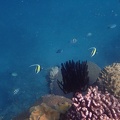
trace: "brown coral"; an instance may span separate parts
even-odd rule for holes
[[[66,112],[71,106],[71,100],[68,99],[62,96],[48,95],[44,96],[43,95],[42,99],[37,101],[33,107],[31,107],[29,111],[30,111],[30,115],[29,120],[59,120],[60,116],[60,114],[62,114]]]
[[[120,63],[112,63],[114,64],[105,67],[101,72],[98,78],[97,82],[101,89],[102,90],[106,90],[112,94],[116,97],[120,98]]]
[[[46,96],[42,96],[40,99],[39,98],[36,102],[28,111],[22,113],[14,118],[12,119],[15,120],[58,120],[59,115],[64,113],[70,108],[72,101],[69,99],[62,96],[54,95],[44,95]]]
[[[56,110],[51,108],[51,107],[48,106],[44,103],[40,104],[42,105],[35,106],[30,109],[31,114],[29,120],[59,120],[60,113]]]

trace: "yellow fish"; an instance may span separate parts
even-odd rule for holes
[[[92,57],[96,54],[97,50],[95,47],[92,47],[88,49],[92,49],[91,53],[91,57]]]
[[[38,74],[41,70],[41,66],[38,64],[32,64],[34,65],[30,65],[29,67],[36,66],[35,69],[35,73]]]

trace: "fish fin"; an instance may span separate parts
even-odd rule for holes
[[[37,66],[40,64],[33,64],[28,67]]]

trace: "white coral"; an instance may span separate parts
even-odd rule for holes
[[[54,67],[53,67],[50,69],[49,78],[52,80],[56,78],[58,74],[59,70],[60,69],[56,66]]]

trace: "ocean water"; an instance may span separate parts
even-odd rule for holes
[[[86,60],[91,61],[95,63],[102,68],[114,62],[120,62],[120,0],[60,0],[0,0],[0,119],[3,118],[3,120],[10,120],[14,116],[22,111],[26,109],[38,99],[41,96],[49,93],[49,90],[45,76],[46,76],[46,69],[56,65],[60,65],[61,63],[72,59],[76,61],[79,60],[83,61]],[[33,64],[40,64],[43,69],[39,74],[35,74],[34,67],[28,67]],[[91,58],[91,52],[88,48],[94,47],[97,49],[97,53]],[[77,39],[76,43],[72,43],[73,39]],[[60,49],[63,51],[60,53],[56,53]],[[12,75],[14,72],[15,76]]]

